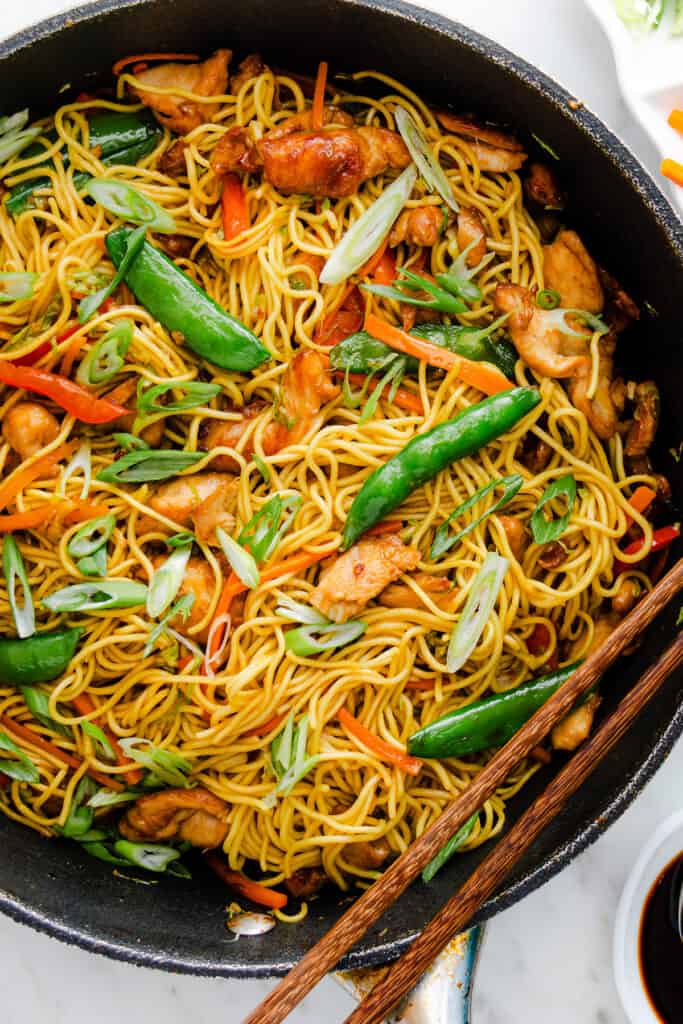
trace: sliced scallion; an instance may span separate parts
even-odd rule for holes
[[[40,275],[36,273],[24,272],[2,272],[0,276],[0,302],[11,303],[31,298],[34,293],[36,283]]]
[[[42,604],[52,612],[67,612],[104,611],[132,607],[145,604],[148,588],[137,581],[117,579],[75,584],[63,588],[43,599]]]
[[[80,383],[87,385],[98,385],[106,382],[120,372],[124,365],[125,357],[133,339],[133,322],[123,318],[95,344],[90,349],[80,363],[76,375],[76,380]]]
[[[150,632],[147,642],[143,651],[143,656],[147,657],[152,651],[156,642],[164,631],[171,633],[174,631],[167,630],[167,624],[179,614],[185,622],[195,602],[195,594],[188,593],[181,596],[169,609],[160,621]],[[203,657],[201,651],[197,651],[201,660]]]
[[[156,747],[149,741],[143,738],[131,737],[119,740],[119,744],[127,756],[147,769],[163,786],[187,788],[189,782],[188,777],[192,770],[192,764],[180,755],[168,750]]]
[[[176,223],[167,211],[145,196],[138,190],[123,182],[110,179],[91,179],[85,186],[86,193],[109,212],[115,216],[140,225],[157,232],[171,234],[176,231]]]
[[[30,637],[35,631],[35,610],[25,566],[18,545],[11,534],[6,534],[3,543],[3,568],[6,581],[9,605],[19,638]],[[17,581],[21,588],[21,605],[17,592]]]
[[[66,494],[66,486],[69,480],[80,471],[83,475],[83,483],[80,494],[80,499],[83,500],[88,496],[92,475],[91,454],[90,441],[84,441],[80,446],[72,458],[62,471],[57,491],[60,496]]]
[[[97,480],[110,483],[138,483],[164,480],[177,475],[205,458],[205,453],[160,449],[158,450],[138,450],[129,452],[98,473]]]
[[[446,843],[444,846],[427,865],[422,872],[422,880],[426,883],[430,882],[435,875],[462,846],[469,837],[477,821],[478,815],[476,812]]]
[[[31,127],[21,130],[16,130],[5,132],[0,138],[0,164],[4,163],[21,152],[36,138],[41,134],[42,130],[40,127]]]
[[[180,412],[205,405],[222,391],[221,385],[194,381],[170,380],[144,390],[141,382],[138,389],[137,408],[138,416],[142,417],[157,413],[171,414]],[[180,392],[181,396],[164,404],[158,400],[169,392]]]
[[[139,843],[126,840],[118,840],[113,845],[114,853],[131,864],[156,873],[163,873],[173,861],[179,860],[180,852],[173,847],[158,844],[146,843]]]
[[[455,212],[459,211],[459,206],[455,198],[452,187],[446,175],[434,154],[428,141],[410,114],[402,107],[398,107],[395,112],[396,124],[409,152],[417,167],[423,180],[429,189],[438,193],[449,207]]]
[[[13,779],[25,782],[36,783],[41,779],[38,769],[30,759],[10,738],[5,732],[0,731],[0,751],[14,754],[15,758],[6,758],[0,759],[0,772]]]
[[[490,482],[478,490],[455,509],[437,529],[430,551],[430,558],[435,559],[440,557],[452,548],[456,543],[473,530],[486,518],[509,503],[518,492],[523,484],[523,477],[517,473],[507,477],[495,480]],[[454,534],[450,534],[448,529],[452,521],[458,518],[471,508],[499,485],[503,487],[503,494],[493,505],[461,530]]]
[[[258,564],[266,561],[273,553],[292,524],[302,505],[302,496],[295,491],[274,495],[245,525],[238,538],[239,544],[248,549]]]
[[[80,303],[78,315],[79,323],[83,324],[94,315],[106,300],[110,297],[123,281],[131,266],[143,248],[146,230],[143,226],[131,232],[127,240],[125,254],[119,265],[116,273],[110,281],[96,292],[85,297]]]
[[[174,600],[182,583],[192,549],[191,542],[175,549],[162,565],[155,571],[150,582],[147,594],[146,607],[147,614],[152,618],[156,618],[164,613]]]
[[[451,673],[457,672],[465,663],[478,643],[485,626],[493,611],[509,563],[506,559],[493,552],[489,552],[486,557],[470,588],[466,602],[457,624],[452,633],[447,653],[447,670]]]
[[[558,539],[564,532],[569,522],[576,498],[576,482],[573,475],[567,474],[551,483],[546,489],[537,504],[530,520],[531,529],[534,541],[538,544],[544,544]],[[566,512],[560,517],[556,519],[546,517],[543,510],[548,503],[557,499],[564,499],[566,503]]]
[[[367,630],[367,623],[360,621],[353,621],[340,624],[332,623],[328,625],[319,624],[302,626],[286,632],[285,637],[285,648],[298,657],[308,657],[344,646],[357,640]]]
[[[239,543],[231,537],[220,527],[216,527],[215,533],[222,549],[232,569],[244,585],[251,589],[259,585],[260,578],[258,568],[254,557]]]

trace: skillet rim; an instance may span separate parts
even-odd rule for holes
[[[361,11],[371,9],[398,19],[408,28],[415,24],[438,33],[480,54],[491,64],[500,65],[573,123],[610,162],[615,164],[659,228],[683,266],[683,224],[649,172],[643,167],[625,143],[605,124],[553,78],[509,50],[459,22],[400,0],[335,0],[340,6]],[[81,949],[132,964],[191,975],[236,978],[262,978],[285,974],[293,964],[288,962],[249,964],[226,963],[210,958],[168,955],[101,937],[81,928],[55,921],[47,914],[36,910],[25,901],[0,890],[0,911],[10,918]],[[627,809],[664,760],[683,731],[683,701],[640,765],[594,819],[558,847],[552,856],[509,887],[505,887],[486,902],[472,923],[481,922],[519,901],[551,878],[591,844]],[[33,43],[122,9],[148,6],[153,0],[98,0],[44,19],[0,41],[0,61],[28,49]],[[385,943],[376,943],[371,950],[353,950],[340,961],[339,968],[346,969],[377,965],[398,957],[419,933],[415,930],[408,935]]]

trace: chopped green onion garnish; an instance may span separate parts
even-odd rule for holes
[[[29,686],[21,686],[20,689],[27,707],[37,721],[51,730],[70,739],[72,738],[72,729],[56,721],[50,714],[48,695],[37,687]]]
[[[156,232],[172,234],[176,231],[176,222],[164,209],[131,186],[119,181],[107,179],[92,179],[85,185],[85,191],[93,199],[116,217],[142,225]]]
[[[97,480],[110,483],[139,483],[164,480],[177,475],[205,458],[205,453],[161,449],[152,450],[131,451],[97,474]]]
[[[477,645],[486,624],[494,608],[509,563],[506,559],[493,552],[488,553],[470,588],[466,602],[457,624],[452,633],[447,653],[447,670],[451,673],[457,672],[466,662]]]
[[[81,471],[83,475],[83,483],[80,494],[80,499],[83,500],[87,497],[90,487],[92,471],[90,441],[84,441],[79,448],[70,461],[61,473],[57,493],[64,496],[66,490],[66,486],[71,477]]]
[[[254,557],[239,543],[231,537],[220,527],[216,527],[215,533],[222,549],[232,569],[246,587],[252,589],[258,586],[260,579],[258,568]]]
[[[180,615],[185,622],[195,602],[195,594],[188,593],[181,596],[171,607],[156,626],[150,632],[147,642],[143,651],[143,656],[146,657],[151,653],[157,640],[166,629],[167,625],[176,615]],[[199,651],[198,653],[200,660],[203,660],[203,654]],[[167,630],[170,633],[174,631]]]
[[[4,163],[19,153],[24,149],[37,137],[41,134],[42,130],[40,127],[33,127],[22,130],[15,130],[4,133],[0,138],[0,163]]]
[[[27,125],[29,118],[29,109],[26,108],[11,115],[0,117],[0,135],[4,135],[11,131],[21,130]]]
[[[11,534],[6,534],[3,541],[3,566],[10,608],[17,632],[20,638],[30,637],[35,631],[35,610],[25,566],[18,545]],[[22,602],[20,606],[17,591],[17,580],[21,586],[22,596]]]
[[[76,375],[76,380],[80,383],[87,385],[96,385],[107,382],[123,368],[126,354],[133,338],[133,323],[125,319],[120,321],[97,342],[86,354],[79,365]]]
[[[567,474],[551,483],[546,489],[536,506],[530,521],[531,529],[534,541],[538,544],[544,544],[557,539],[563,534],[569,522],[576,498],[576,482],[573,475]],[[564,498],[567,506],[566,512],[558,519],[547,519],[543,511],[544,507],[551,501],[560,498]]]
[[[430,882],[435,875],[460,848],[470,835],[476,823],[479,813],[475,813],[447,842],[444,846],[427,865],[422,872],[422,880],[426,883]]]
[[[150,446],[141,438],[130,433],[122,432],[115,432],[112,436],[116,443],[126,451],[145,450],[150,450]]]
[[[5,732],[0,731],[0,751],[13,753],[17,757],[10,759],[0,759],[0,772],[13,779],[31,783],[36,783],[41,779],[38,769],[30,759],[10,738]]]
[[[183,581],[192,549],[192,541],[176,549],[154,573],[150,582],[147,594],[146,607],[147,614],[152,618],[156,618],[164,613],[174,600]]]
[[[308,657],[344,646],[357,640],[367,629],[367,623],[360,621],[353,621],[342,624],[317,625],[308,625],[290,630],[285,634],[285,648],[297,657]]]
[[[370,284],[360,286],[362,290],[406,304],[454,315],[467,311],[467,305],[444,288],[437,285],[422,276],[404,268],[400,270],[401,277],[397,279],[394,286]],[[410,293],[416,290],[424,291],[433,297],[429,299],[421,299]]]
[[[81,723],[82,731],[94,741],[96,747],[99,746],[105,758],[110,761],[115,761],[116,757],[115,753],[110,742],[101,728],[93,722],[85,721]]]
[[[0,274],[0,302],[11,303],[21,300],[32,298],[35,289],[35,285],[39,277],[39,274],[26,272],[5,272]]]
[[[138,387],[137,410],[139,416],[142,417],[157,413],[171,414],[202,406],[222,392],[222,385],[199,382],[190,382],[179,380],[170,380],[144,390],[144,386],[141,381]],[[158,401],[163,396],[170,392],[179,392],[183,396],[164,404]]]
[[[316,609],[287,597],[281,597],[275,610],[276,614],[280,615],[285,618],[308,625],[325,625],[330,624],[330,620],[323,615]]]
[[[571,308],[556,308],[547,312],[545,323],[570,336],[579,337],[585,337],[585,333],[572,328],[566,321],[566,317],[571,315],[582,321],[592,330],[608,334],[609,329],[605,322],[599,317],[584,310]]]
[[[110,514],[90,520],[76,532],[68,542],[67,551],[72,557],[77,558],[91,555],[110,540],[116,522],[114,514]]]
[[[84,324],[115,291],[124,279],[134,261],[142,250],[145,240],[146,230],[143,226],[132,231],[126,242],[126,251],[114,277],[104,286],[94,293],[85,297],[80,303],[78,317],[79,323]]]
[[[132,737],[119,740],[119,744],[127,756],[147,769],[160,784],[169,787],[187,788],[189,782],[188,777],[192,770],[192,764],[180,755],[168,750],[156,747],[149,741],[143,738]]]
[[[134,865],[156,873],[164,873],[171,863],[180,857],[180,852],[172,847],[159,844],[133,842],[126,840],[118,840],[113,844],[114,853]]]
[[[479,525],[484,519],[509,503],[520,489],[524,481],[522,475],[515,474],[510,476],[492,481],[478,490],[455,509],[437,529],[430,551],[430,558],[435,559],[449,551],[455,544]],[[503,486],[503,494],[493,505],[465,527],[455,534],[449,534],[448,528],[452,521],[458,518],[471,508],[495,488]]]
[[[65,612],[106,611],[112,609],[127,608],[145,604],[148,587],[135,581],[117,579],[75,584],[61,589],[43,599],[42,605],[54,613]]]
[[[546,310],[553,310],[559,306],[561,299],[560,293],[553,289],[544,289],[539,291],[536,297],[536,303],[539,308]]]
[[[274,552],[285,534],[292,524],[302,505],[301,495],[295,492],[274,495],[245,525],[238,538],[239,544],[248,549],[258,564],[266,561]]]
[[[257,468],[264,482],[267,484],[271,481],[271,471],[269,466],[258,454],[254,453],[252,456],[252,460]]]
[[[398,107],[395,112],[396,125],[417,167],[424,182],[430,190],[438,192],[448,206],[456,213],[459,209],[450,182],[434,154],[428,141],[414,120],[404,108]]]

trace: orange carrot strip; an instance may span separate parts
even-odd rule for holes
[[[643,513],[650,505],[656,497],[656,492],[645,485],[642,485],[637,487],[629,499],[629,504],[638,512]],[[633,519],[627,515],[627,530],[633,522]]]
[[[245,193],[241,179],[235,174],[227,174],[224,179],[221,202],[224,239],[228,241],[236,237],[249,228],[249,219]]]
[[[414,679],[408,681],[405,685],[404,689],[418,691],[428,691],[434,689],[435,683],[433,680]]]
[[[393,349],[427,362],[431,365],[447,370],[455,369],[458,377],[466,383],[490,395],[509,390],[512,386],[510,381],[497,369],[485,363],[479,363],[457,355],[444,348],[415,337],[372,314],[366,318],[366,330],[375,337],[383,341]]]
[[[79,503],[68,512],[66,514],[63,519],[64,525],[71,525],[109,514],[109,508],[103,504],[82,502],[84,503]]]
[[[683,110],[677,109],[673,109],[668,119],[669,125],[676,130],[683,133]]]
[[[313,130],[319,130],[323,127],[324,121],[324,105],[328,68],[328,63],[322,60],[319,64],[316,78],[312,105],[311,124]]]
[[[239,872],[232,871],[218,853],[212,852],[205,854],[205,859],[209,867],[218,877],[242,896],[258,904],[274,909],[284,908],[288,902],[288,898],[285,894],[262,885],[247,878]]]
[[[134,55],[121,59],[114,64],[112,68],[112,72],[114,76],[120,75],[123,68],[132,63],[144,62],[152,60],[157,61],[194,61],[199,60],[199,54],[179,53],[146,53],[144,54]]]
[[[397,748],[392,744],[387,743],[371,732],[349,713],[345,708],[341,708],[338,713],[339,720],[348,732],[359,742],[382,760],[392,763],[405,772],[417,776],[422,771],[422,762],[418,759]]]
[[[91,720],[97,725],[101,727],[114,752],[116,763],[120,766],[131,766],[125,775],[130,785],[136,785],[143,779],[143,771],[125,755],[114,733],[98,718]],[[79,715],[86,716],[90,714],[95,710],[95,706],[89,694],[83,693],[70,700]]]
[[[660,170],[662,175],[666,177],[679,186],[683,187],[683,164],[671,159],[664,159],[661,164]]]
[[[364,537],[373,536],[378,536],[388,534],[392,534],[400,532],[403,528],[403,522],[395,520],[384,520],[365,531]]]
[[[32,482],[49,473],[57,462],[71,454],[73,448],[73,444],[64,444],[38,459],[28,467],[21,469],[0,484],[0,509],[4,508],[20,491],[29,486]]]
[[[62,360],[59,371],[62,376],[70,377],[75,359],[88,339],[86,334],[81,334],[73,339],[67,348]]]
[[[249,730],[242,734],[242,738],[257,737],[264,736],[268,734],[286,720],[289,713],[285,712],[275,716],[266,722]]]
[[[73,768],[77,769],[81,767],[82,761],[77,757],[67,753],[46,740],[31,729],[4,715],[0,717],[0,725],[40,750],[52,756]],[[105,787],[119,791],[123,791],[125,786],[113,777],[88,768],[87,773],[90,777]]]
[[[33,529],[43,524],[54,516],[58,505],[45,505],[19,513],[4,515],[0,515],[0,533],[5,533],[17,530]]]
[[[405,410],[420,415],[424,415],[424,408],[420,396],[406,389],[400,387],[396,390],[393,400],[393,404]],[[367,378],[361,374],[349,374],[349,381],[356,386],[361,386],[366,382]],[[383,390],[382,397],[387,398],[391,391],[391,384],[387,384]],[[336,376],[344,376],[344,370],[335,371]]]

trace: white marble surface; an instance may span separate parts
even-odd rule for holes
[[[489,927],[476,986],[473,1024],[626,1024],[612,981],[611,962],[612,927],[619,893],[637,852],[656,824],[681,805],[680,780],[683,770],[683,745],[679,745],[654,780],[619,822],[561,875],[519,905],[499,916]],[[151,1019],[177,1024],[191,1018],[195,1024],[236,1023],[267,992],[270,982],[232,982],[171,976],[116,963],[73,949],[0,918],[0,978],[3,1024],[87,1024],[95,1017],[100,1024],[144,1024]],[[648,140],[630,120],[619,95],[612,60],[604,35],[578,0],[444,0],[427,3],[506,45],[557,78],[613,128],[652,170],[657,162]],[[291,1018],[292,1024],[334,1024],[348,1013],[352,1002],[332,981],[325,981]],[[2,0],[0,7],[0,38],[67,5],[57,0],[25,0],[21,5]]]

